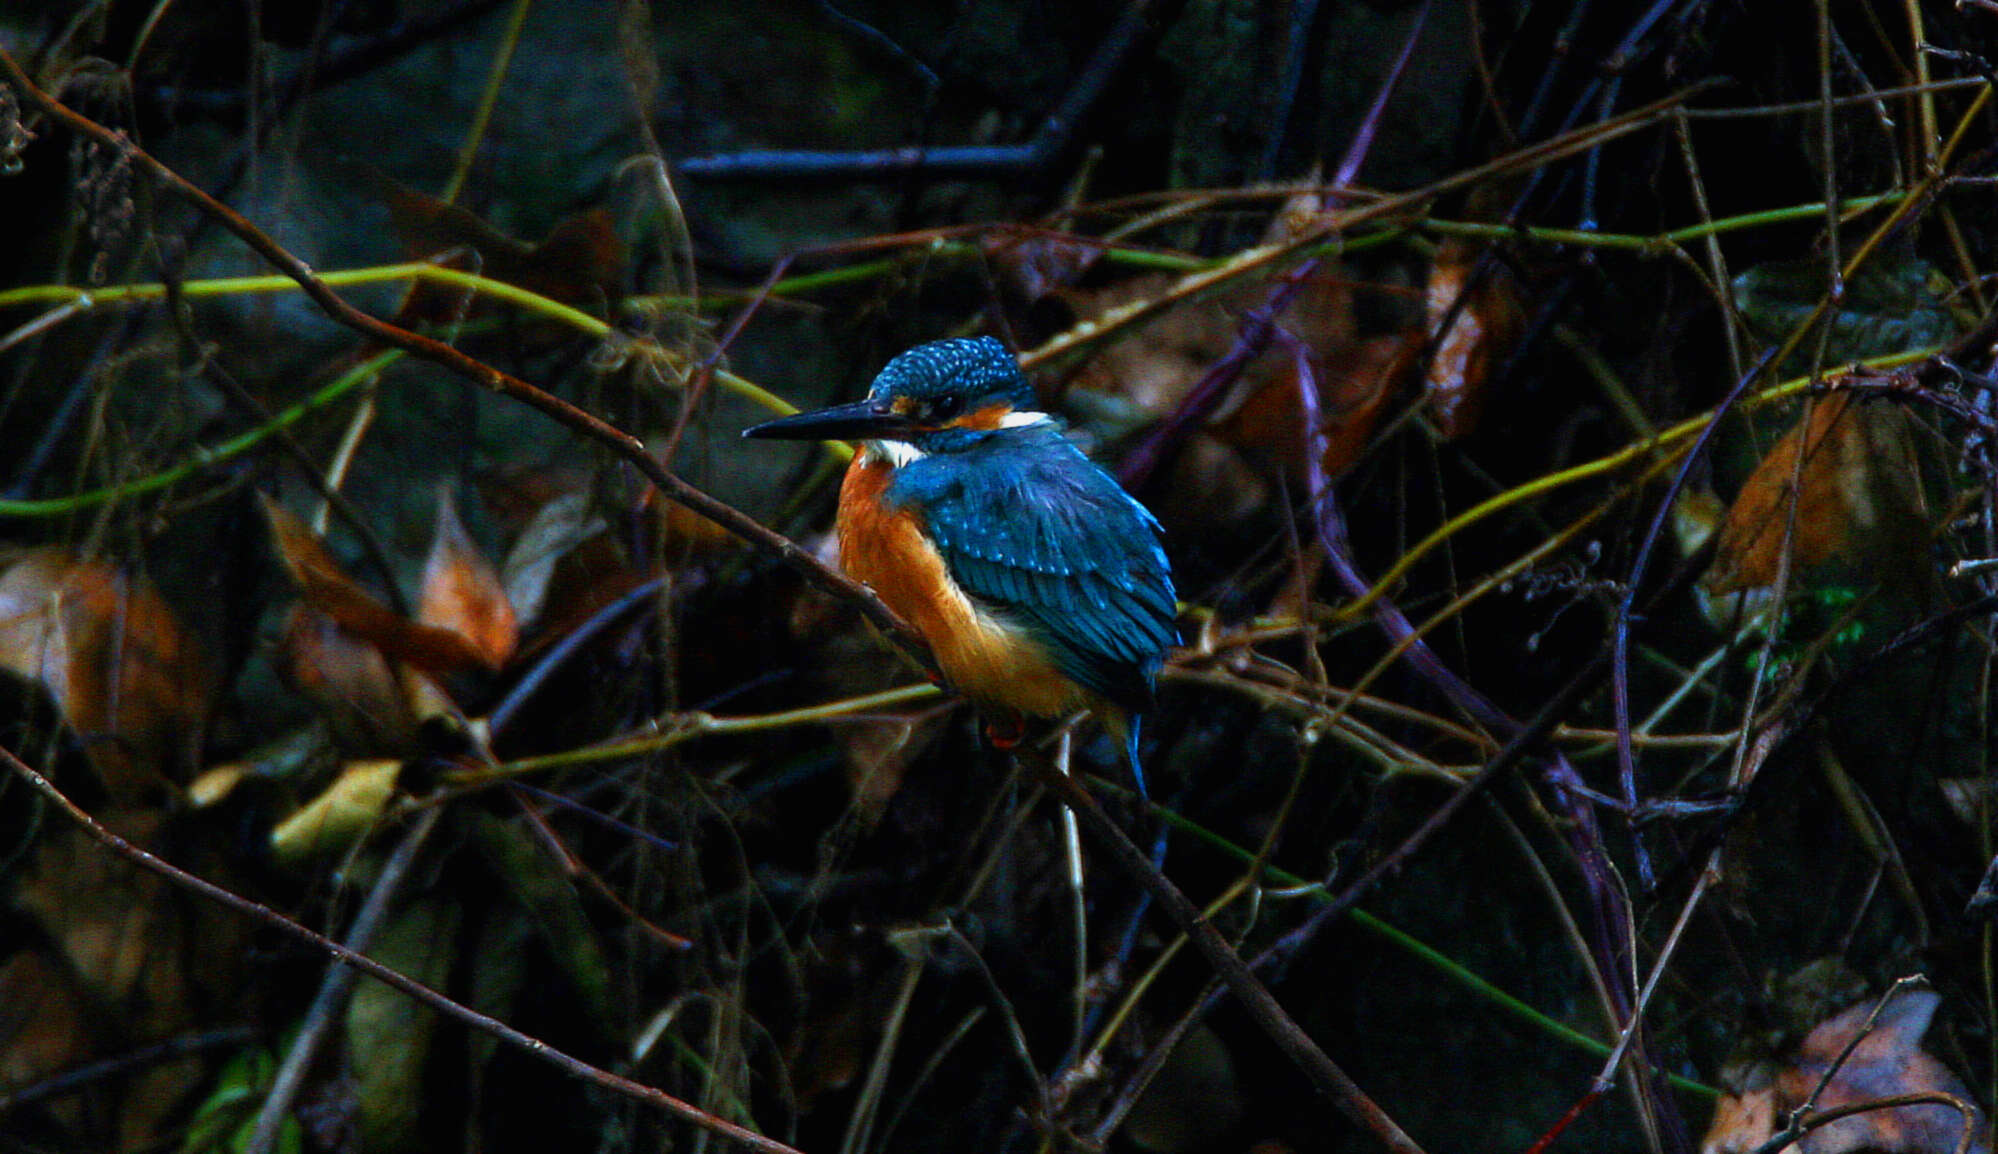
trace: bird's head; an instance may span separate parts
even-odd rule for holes
[[[920,345],[895,357],[878,374],[865,400],[774,420],[746,429],[745,436],[764,438],[867,441],[885,445],[891,458],[964,449],[1001,430],[1048,422],[1051,418],[1039,411],[1034,392],[1005,346],[991,337],[937,341]]]

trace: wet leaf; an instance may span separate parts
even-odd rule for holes
[[[1941,1092],[1972,1102],[1970,1091],[1955,1074],[1918,1046],[1941,999],[1933,991],[1915,990],[1895,995],[1841,1066],[1833,1065],[1861,1031],[1874,1005],[1870,1000],[1845,1010],[1814,1028],[1797,1052],[1775,1064],[1754,1064],[1733,1073],[1731,1091],[1723,1096],[1702,1147],[1703,1154],[1749,1154],[1774,1135],[1777,1119],[1808,1101],[1821,1082],[1825,1084],[1815,1103],[1820,1111],[1906,1094]],[[1927,1104],[1864,1112],[1813,1129],[1796,1147],[1805,1154],[1853,1154],[1865,1150],[1890,1154],[1943,1154],[1955,1150],[1967,1122],[1978,1136],[1969,1149],[1982,1154],[1990,1149],[1983,1139],[1983,1113],[1974,1108],[1967,1119],[1951,1106]]]
[[[1710,596],[1774,584],[1782,557],[1793,475],[1798,478],[1793,534],[1789,542],[1793,572],[1818,578],[1836,562],[1839,570],[1873,578],[1922,581],[1918,568],[1926,563],[1927,514],[1905,415],[1892,405],[1858,404],[1850,393],[1820,398],[1802,420],[1773,447],[1744,484],[1720,527],[1715,559],[1701,582]]]
[[[345,1016],[348,1066],[357,1085],[360,1149],[388,1154],[422,1149],[420,1125],[425,1100],[424,1079],[437,1017],[435,1011],[378,982],[362,982],[356,989]],[[370,954],[384,965],[433,987],[443,985],[454,957],[462,914],[455,901],[424,898],[412,902],[388,921]]]
[[[1521,337],[1525,318],[1512,282],[1503,269],[1490,262],[1479,270],[1488,246],[1453,238],[1438,246],[1425,292],[1426,330],[1433,347],[1425,379],[1426,394],[1438,427],[1447,440],[1464,436],[1474,429],[1486,403],[1489,384]]]
[[[317,857],[344,853],[378,825],[395,794],[403,763],[395,758],[349,763],[326,789],[272,830],[269,840],[276,859],[291,864]]]
[[[609,964],[579,900],[575,885],[551,859],[550,854],[534,845],[518,827],[483,815],[473,821],[472,833],[483,859],[531,920],[540,938],[598,1025],[608,1030],[614,1023]]]
[[[431,551],[426,561],[418,616],[421,623],[450,631],[463,639],[487,669],[498,669],[512,656],[519,636],[514,609],[492,565],[472,542],[448,494],[440,492]]]
[[[352,580],[305,523],[272,500],[264,497],[263,506],[280,560],[307,604],[333,620],[341,629],[378,647],[384,656],[434,673],[496,667],[489,653],[452,629],[407,620],[393,613],[370,593]]]
[[[1959,325],[1944,300],[1948,282],[1931,265],[1910,256],[1882,256],[1865,263],[1846,283],[1844,303],[1834,315],[1824,354],[1826,366],[1946,343],[1959,332]],[[1822,257],[1759,264],[1735,277],[1731,287],[1735,303],[1751,333],[1767,343],[1780,344],[1807,318],[1827,289],[1827,264]],[[1785,369],[1793,372],[1814,353],[1810,337]]]
[[[222,1067],[207,1098],[197,1107],[188,1122],[186,1136],[181,1145],[182,1154],[208,1154],[221,1150],[235,1154],[248,1149],[258,1113],[279,1066],[276,1057],[268,1050],[258,1047],[238,1052]],[[273,1150],[278,1154],[298,1154],[303,1148],[303,1131],[295,1118],[287,1115],[281,1122]]]
[[[45,547],[11,555],[0,575],[0,668],[43,686],[114,800],[125,805],[155,797],[166,782],[182,780],[195,761],[213,692],[213,673],[199,646],[150,583],[101,560],[79,557],[64,548]]]

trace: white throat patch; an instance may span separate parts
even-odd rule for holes
[[[999,422],[999,426],[1006,429],[1029,427],[1051,423],[1052,418],[1044,413],[1027,410],[1013,410],[1003,415]]]
[[[873,440],[866,442],[866,450],[871,456],[887,461],[893,468],[901,468],[923,458],[926,454],[915,446],[905,441],[885,440]]]

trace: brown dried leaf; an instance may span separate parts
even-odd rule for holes
[[[1748,1154],[1772,1137],[1776,1119],[1804,1104],[1823,1081],[1816,1105],[1820,1111],[1907,1094],[1944,1093],[1972,1103],[1969,1090],[1955,1074],[1918,1046],[1941,999],[1933,991],[1917,990],[1894,996],[1835,1073],[1832,1066],[1860,1032],[1873,1008],[1871,1001],[1856,1005],[1819,1024],[1796,1053],[1771,1072],[1761,1066],[1736,1079],[1737,1091],[1723,1096],[1702,1147],[1703,1154]],[[1982,1111],[1973,1108],[1968,1119],[1948,1105],[1926,1104],[1858,1113],[1811,1130],[1796,1146],[1804,1154],[1855,1154],[1861,1150],[1891,1154],[1947,1154],[1955,1149],[1967,1123],[1976,1137],[1969,1148],[1977,1154],[1988,1154]]]
[[[375,645],[346,633],[331,617],[302,604],[290,612],[278,648],[280,670],[290,686],[310,701],[325,721],[337,748],[354,753],[375,753],[413,749],[418,721],[411,713],[402,677]]]
[[[678,503],[662,498],[656,488],[648,488],[641,502],[641,508],[653,514],[655,531],[659,533],[659,555],[668,567],[676,570],[711,559],[740,547],[743,541],[714,522]]]
[[[21,951],[0,964],[0,1097],[81,1063],[90,1053],[84,1001],[73,979],[56,960],[39,951]],[[61,1116],[64,1123],[74,1125],[75,1117],[66,1110]]]
[[[263,506],[280,560],[308,605],[331,618],[346,632],[373,643],[386,656],[435,673],[496,667],[489,654],[453,630],[409,621],[393,613],[346,574],[307,525],[281,506],[265,496]]]
[[[488,669],[499,669],[513,653],[519,636],[514,609],[492,565],[472,542],[448,494],[440,493],[431,551],[426,562],[418,616],[420,622],[456,633],[481,659]]]
[[[87,1025],[93,1032],[94,1058],[172,1036],[198,1024],[240,1012],[247,925],[239,918],[208,901],[184,900],[172,882],[107,852],[93,836],[73,826],[46,831],[14,896],[17,907],[43,928],[92,1009]],[[156,1148],[182,1120],[184,1099],[199,1083],[202,1061],[192,1056],[148,1067],[115,1087],[116,1099],[102,1101],[100,1117],[116,1118],[116,1141],[89,1147],[133,1151]],[[185,861],[191,848],[168,833],[168,820],[158,809],[102,811],[99,820],[128,841],[155,851],[174,839],[184,863],[199,874],[231,885],[225,865],[211,858]]]
[[[1440,431],[1447,440],[1463,436],[1474,430],[1486,402],[1487,385],[1519,339],[1524,327],[1524,314],[1511,281],[1498,268],[1487,269],[1482,277],[1472,281],[1487,246],[1453,238],[1438,246],[1425,293],[1426,330],[1435,347],[1424,379],[1429,403]]]
[[[1244,285],[1227,293],[1182,302],[1128,331],[1102,349],[1081,371],[1081,384],[1127,398],[1158,417],[1170,413],[1237,341],[1245,311],[1263,305],[1272,290],[1268,281]],[[1320,358],[1350,343],[1355,337],[1351,288],[1341,277],[1321,274],[1304,283],[1277,321],[1284,331]],[[1130,304],[1163,295],[1176,281],[1165,274],[1148,274],[1094,290],[1064,290],[1058,294],[1083,320],[1093,319]],[[1289,353],[1273,347],[1250,364],[1229,396],[1214,410],[1213,422],[1225,422],[1233,411],[1271,384],[1295,378]]]
[[[998,232],[987,237],[981,245],[987,258],[1028,303],[1037,302],[1058,289],[1072,284],[1100,259],[1106,246],[1101,242],[1087,237],[1036,230],[1022,230],[1015,232]]]
[[[784,1045],[784,1066],[793,1080],[793,1092],[801,1113],[809,1112],[822,1096],[850,1086],[865,1070],[867,1057],[880,1033],[896,991],[901,968],[892,961],[879,939],[858,927],[821,933],[813,939],[812,963],[803,974],[807,1008]]]
[[[599,207],[559,221],[540,243],[531,245],[502,232],[469,210],[383,180],[392,226],[411,257],[426,258],[460,249],[471,249],[479,255],[478,274],[567,303],[591,304],[613,295],[627,258],[608,212]],[[445,285],[425,288],[435,305],[456,299],[457,292]],[[418,308],[420,316],[438,315]]]
[[[857,815],[868,824],[879,820],[900,788],[907,772],[939,735],[948,709],[932,708],[913,711],[896,711],[893,716],[834,727],[833,733],[845,756],[848,779]]]
[[[1210,415],[1204,429],[1187,439],[1160,491],[1170,494],[1160,512],[1169,525],[1182,532],[1222,526],[1265,504],[1272,490],[1268,475],[1283,470],[1300,477],[1304,459],[1294,354],[1282,344],[1275,344],[1250,363]],[[1173,412],[1237,341],[1246,311],[1266,303],[1272,286],[1265,282],[1178,304],[1108,344],[1080,370],[1075,382],[1082,388],[1125,399],[1142,412],[1161,418]],[[1379,354],[1372,342],[1357,341],[1350,285],[1338,275],[1322,274],[1304,282],[1279,320],[1284,334],[1305,346],[1339,449],[1328,455],[1335,472],[1342,471],[1366,440],[1395,390],[1384,372],[1370,379],[1362,366]],[[1063,290],[1058,293],[1084,320],[1166,292],[1175,281],[1163,275],[1145,275],[1096,290]]]
[[[33,867],[17,896],[17,904],[45,927],[89,993],[100,1002],[117,1003],[135,995],[151,967],[170,964],[173,959],[153,956],[166,923],[171,920],[172,904],[161,900],[165,884],[158,876],[116,859],[80,831],[65,830],[43,839],[36,849]],[[123,836],[143,846],[157,842],[164,818],[153,811],[120,811],[104,819]]]
[[[1852,394],[1837,394],[1818,400],[1803,419],[1773,447],[1744,484],[1720,528],[1715,559],[1701,582],[1711,596],[1774,585],[1782,559],[1792,477],[1799,477],[1791,551],[1793,571],[1806,574],[1836,561],[1854,572],[1905,574],[1924,561],[1927,515],[1904,413],[1889,405],[1856,405]]]
[[[195,762],[213,691],[213,672],[196,642],[150,583],[101,560],[82,558],[63,548],[45,547],[14,555],[0,574],[0,668],[42,685],[80,740],[91,763],[114,800],[129,805],[156,795],[164,782],[182,780]]]

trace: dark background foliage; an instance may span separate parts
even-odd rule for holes
[[[1172,827],[1166,871],[1251,956],[1382,861],[1396,867],[1268,976],[1282,1004],[1425,1149],[1527,1149],[1586,1097],[1632,991],[1663,961],[1641,1048],[1659,1078],[1624,1076],[1559,1134],[1560,1148],[1690,1150],[1722,1091],[1759,1088],[1814,1023],[1916,971],[1942,996],[1926,1045],[1991,1100],[1990,927],[1967,908],[1989,858],[1989,591],[1972,562],[1993,550],[1988,424],[1991,113],[1978,103],[1998,21],[1988,4],[1174,0],[227,2],[37,4],[0,7],[0,45],[45,89],[239,211],[370,312],[440,337],[643,438],[676,474],[819,550],[837,483],[826,453],[738,440],[770,394],[802,407],[855,396],[895,351],[947,334],[990,331],[1022,351],[1040,393],[1165,522],[1188,638],[1146,731],[1151,810],[1092,723],[1075,729],[1075,762],[1140,842]],[[384,353],[282,286],[225,281],[272,271],[194,204],[1,90],[0,480],[0,640],[6,743],[112,826],[168,859],[337,937],[380,895],[370,955],[540,1039],[807,1150],[1354,1150],[1373,1148],[1226,998],[1178,1041],[1146,1097],[1135,1079],[1214,976],[1087,845],[1082,970],[1060,809],[947,698],[867,699],[921,676],[858,617],[767,555],[650,498],[637,471],[556,421],[413,358],[357,369]],[[313,1008],[330,970],[320,953],[114,863],[10,777],[0,783],[0,1148],[41,1151],[215,1149],[246,1137],[286,1055],[304,1060],[277,1139],[284,1149],[667,1149],[698,1132],[366,984]],[[1438,662],[1518,719],[1582,678],[1556,733],[1405,859],[1397,849],[1506,739],[1443,680],[1396,660],[1320,544],[1327,488],[1350,524],[1350,559],[1419,624]],[[1840,409],[1800,385],[1729,412],[1678,481],[1680,452],[1761,354],[1797,337],[1755,389],[1912,351],[1910,375]],[[1274,339],[1212,411],[1162,429],[1286,294]],[[1195,295],[1176,279],[1387,199],[1383,209]],[[307,517],[335,487],[321,584],[258,495]],[[469,542],[443,569],[495,581],[436,610],[424,575],[458,518]],[[366,271],[425,257],[526,291],[509,297]],[[1629,799],[1612,744],[1618,691],[1642,735]],[[1624,691],[1603,662],[1626,597],[1636,608]],[[1155,318],[1091,335],[1079,326],[1125,301],[1161,301]],[[520,630],[481,650],[469,620],[503,603]],[[1828,331],[1805,320],[1857,252]],[[1303,441],[1309,388],[1336,444]],[[255,445],[215,461],[198,454],[250,431]]]

